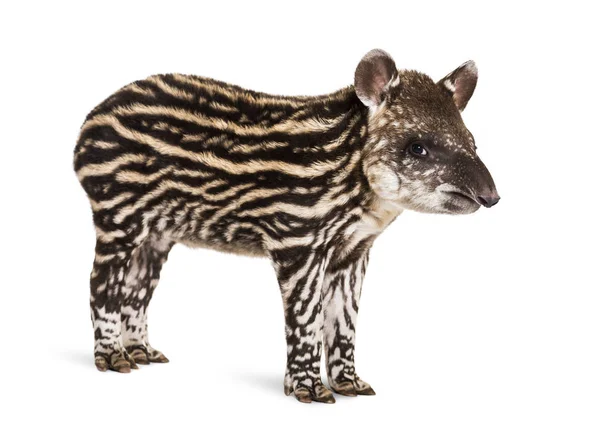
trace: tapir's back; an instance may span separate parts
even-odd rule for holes
[[[211,79],[190,75],[172,74],[153,75],[146,79],[134,82],[124,87],[108,98],[99,105],[88,115],[88,119],[95,115],[109,112],[117,106],[140,104],[175,107],[184,110],[202,114],[209,117],[235,121],[245,125],[252,125],[257,124],[270,125],[288,117],[306,104],[314,101],[319,97],[301,96],[279,96],[248,90],[235,85],[229,84]]]
[[[82,146],[92,146],[92,140],[107,136],[106,132],[99,136],[98,129],[114,126],[108,116],[116,117],[130,133],[116,131],[112,141],[118,142],[140,133],[151,135],[188,150],[221,149],[231,154],[246,153],[263,150],[276,150],[284,147],[292,134],[302,135],[319,131],[335,125],[343,114],[357,102],[351,100],[354,94],[350,87],[330,95],[318,96],[276,96],[244,89],[238,86],[196,76],[172,74],[154,76],[127,85],[101,103],[87,116],[76,150],[78,156]],[[280,143],[266,143],[265,148],[260,148],[260,142],[267,142],[271,139]],[[85,162],[76,159],[76,170]]]

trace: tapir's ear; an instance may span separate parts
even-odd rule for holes
[[[438,82],[438,85],[449,93],[452,97],[458,109],[462,112],[470,99],[476,87],[478,76],[478,71],[474,61],[467,61]]]
[[[364,104],[370,107],[379,105],[382,101],[385,93],[390,83],[397,75],[397,69],[394,61],[389,54],[382,50],[378,49],[374,49],[367,53],[362,59],[358,65],[355,72],[355,90],[358,97]]]

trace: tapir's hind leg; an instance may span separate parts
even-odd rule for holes
[[[95,340],[94,353],[96,366],[101,372],[110,369],[124,373],[129,372],[131,368],[137,368],[133,359],[129,356],[124,347],[121,326],[121,311],[123,300],[123,285],[127,268],[135,246],[124,242],[108,241],[99,237],[97,241],[93,270],[91,274],[90,293],[91,316],[93,324]]]
[[[151,235],[139,243],[126,241],[116,236],[104,234],[98,237],[93,270],[91,276],[91,313],[95,337],[94,357],[96,366],[101,372],[109,369],[124,373],[130,372],[130,368],[137,368],[136,361],[140,363],[157,362],[168,362],[167,358],[160,352],[149,347],[146,322],[147,308],[154,289],[158,282],[160,270],[173,244],[170,240],[160,239]]]
[[[166,362],[170,361],[161,352],[151,347],[148,340],[147,321],[147,312],[148,306],[158,282],[162,266],[167,259],[168,254],[174,243],[170,240],[157,237],[151,235],[139,246],[133,251],[124,280],[122,291],[123,298],[121,313],[123,342],[126,350],[137,364],[147,364],[151,362]]]

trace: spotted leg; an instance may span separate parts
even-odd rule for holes
[[[368,250],[359,259],[340,265],[335,265],[326,271],[323,288],[324,294],[325,317],[324,328],[324,341],[328,379],[330,385],[335,392],[348,396],[365,395],[375,395],[374,390],[365,382],[359,378],[355,371],[354,358],[356,320],[363,279],[368,261]]]
[[[169,361],[161,352],[151,347],[148,340],[147,321],[147,314],[148,306],[158,282],[162,266],[167,259],[169,252],[173,245],[172,241],[151,236],[133,251],[125,277],[125,281],[122,290],[123,301],[121,311],[123,342],[126,350],[136,363],[145,365],[154,362],[165,363]]]
[[[284,382],[284,390],[286,395],[293,394],[299,401],[307,403],[314,401],[329,403],[335,403],[333,395],[322,383],[320,373],[321,345],[323,322],[321,291],[324,273],[325,260],[322,253],[303,247],[295,247],[291,249],[280,250],[271,253],[272,261],[276,270],[283,299],[285,318],[285,326],[287,346],[287,364]]]
[[[126,351],[123,343],[121,319],[121,309],[123,300],[122,289],[128,264],[135,246],[99,237],[96,244],[96,252],[90,286],[91,290],[90,305],[95,338],[94,354],[96,367],[101,371],[105,371],[109,369],[123,373],[129,373],[131,368],[137,368],[135,362]]]

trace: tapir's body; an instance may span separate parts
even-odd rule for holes
[[[389,56],[375,49],[358,66],[355,85],[328,95],[313,97],[288,97],[268,95],[196,76],[160,75],[128,85],[95,108],[85,121],[75,153],[75,170],[92,204],[97,236],[96,256],[91,279],[91,303],[96,342],[95,355],[97,368],[127,372],[138,363],[167,361],[166,357],[147,343],[146,310],[170,248],[177,242],[235,253],[270,257],[274,265],[284,301],[288,355],[285,390],[303,401],[334,401],[330,391],[322,385],[319,370],[322,338],[325,349],[328,375],[332,388],[342,394],[373,394],[373,389],[356,375],[354,367],[354,330],[360,293],[370,246],[379,233],[404,209],[451,213],[468,213],[498,200],[490,175],[475,155],[472,137],[464,127],[459,112],[472,92],[463,92],[473,70],[463,66],[437,84],[417,72],[397,72]]]

